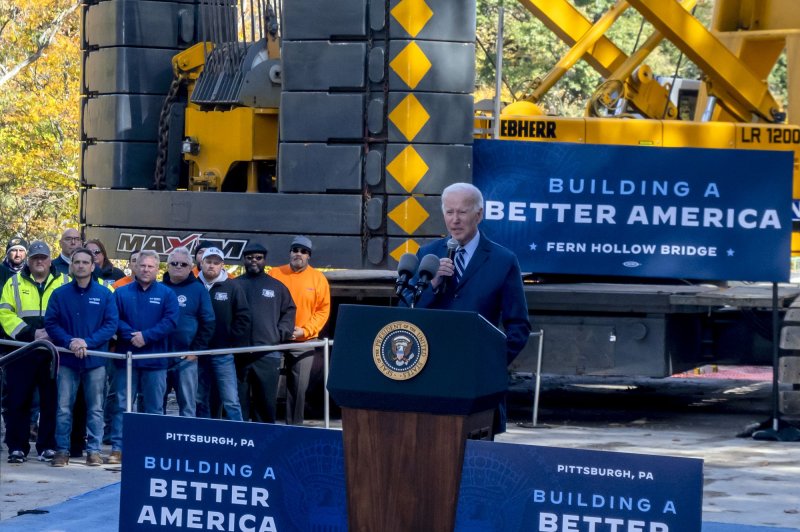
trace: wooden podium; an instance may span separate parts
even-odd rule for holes
[[[328,389],[342,409],[349,529],[353,531],[450,531],[454,529],[461,473],[466,439],[486,439],[490,437],[494,410],[507,390],[506,347],[504,334],[476,313],[468,312],[344,305],[339,308]]]

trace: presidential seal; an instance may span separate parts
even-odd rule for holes
[[[428,357],[428,344],[425,336],[420,329],[411,323],[404,321],[397,321],[388,324],[381,329],[376,336],[373,345],[373,359],[376,366],[383,375],[394,380],[406,380],[414,377],[424,368]]]

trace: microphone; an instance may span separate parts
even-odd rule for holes
[[[414,302],[416,302],[422,293],[436,275],[438,271],[440,262],[439,257],[433,254],[429,254],[424,256],[420,262],[419,269],[417,273],[417,281],[415,287]]]
[[[408,288],[410,279],[411,279],[416,271],[419,264],[419,260],[414,254],[406,253],[400,257],[397,271],[396,288],[396,295],[400,295],[404,289]]]
[[[447,242],[447,257],[452,261],[456,260],[455,259],[456,252],[459,246],[458,240],[451,238]],[[441,282],[440,289],[443,292],[447,290],[447,286],[449,283],[450,277],[443,277]]]

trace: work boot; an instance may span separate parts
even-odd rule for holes
[[[57,452],[51,462],[51,467],[66,467],[69,463],[69,453],[65,452]]]
[[[99,452],[88,452],[86,458],[86,466],[99,466],[103,464],[103,460]]]
[[[120,451],[112,451],[107,460],[108,465],[109,464],[121,464],[122,462],[122,452]]]

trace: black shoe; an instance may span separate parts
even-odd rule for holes
[[[49,449],[48,449],[44,451],[38,456],[38,460],[44,462],[51,462],[54,458],[56,454],[55,450]]]
[[[25,454],[21,451],[10,451],[8,458],[8,463],[23,463],[27,461]]]

